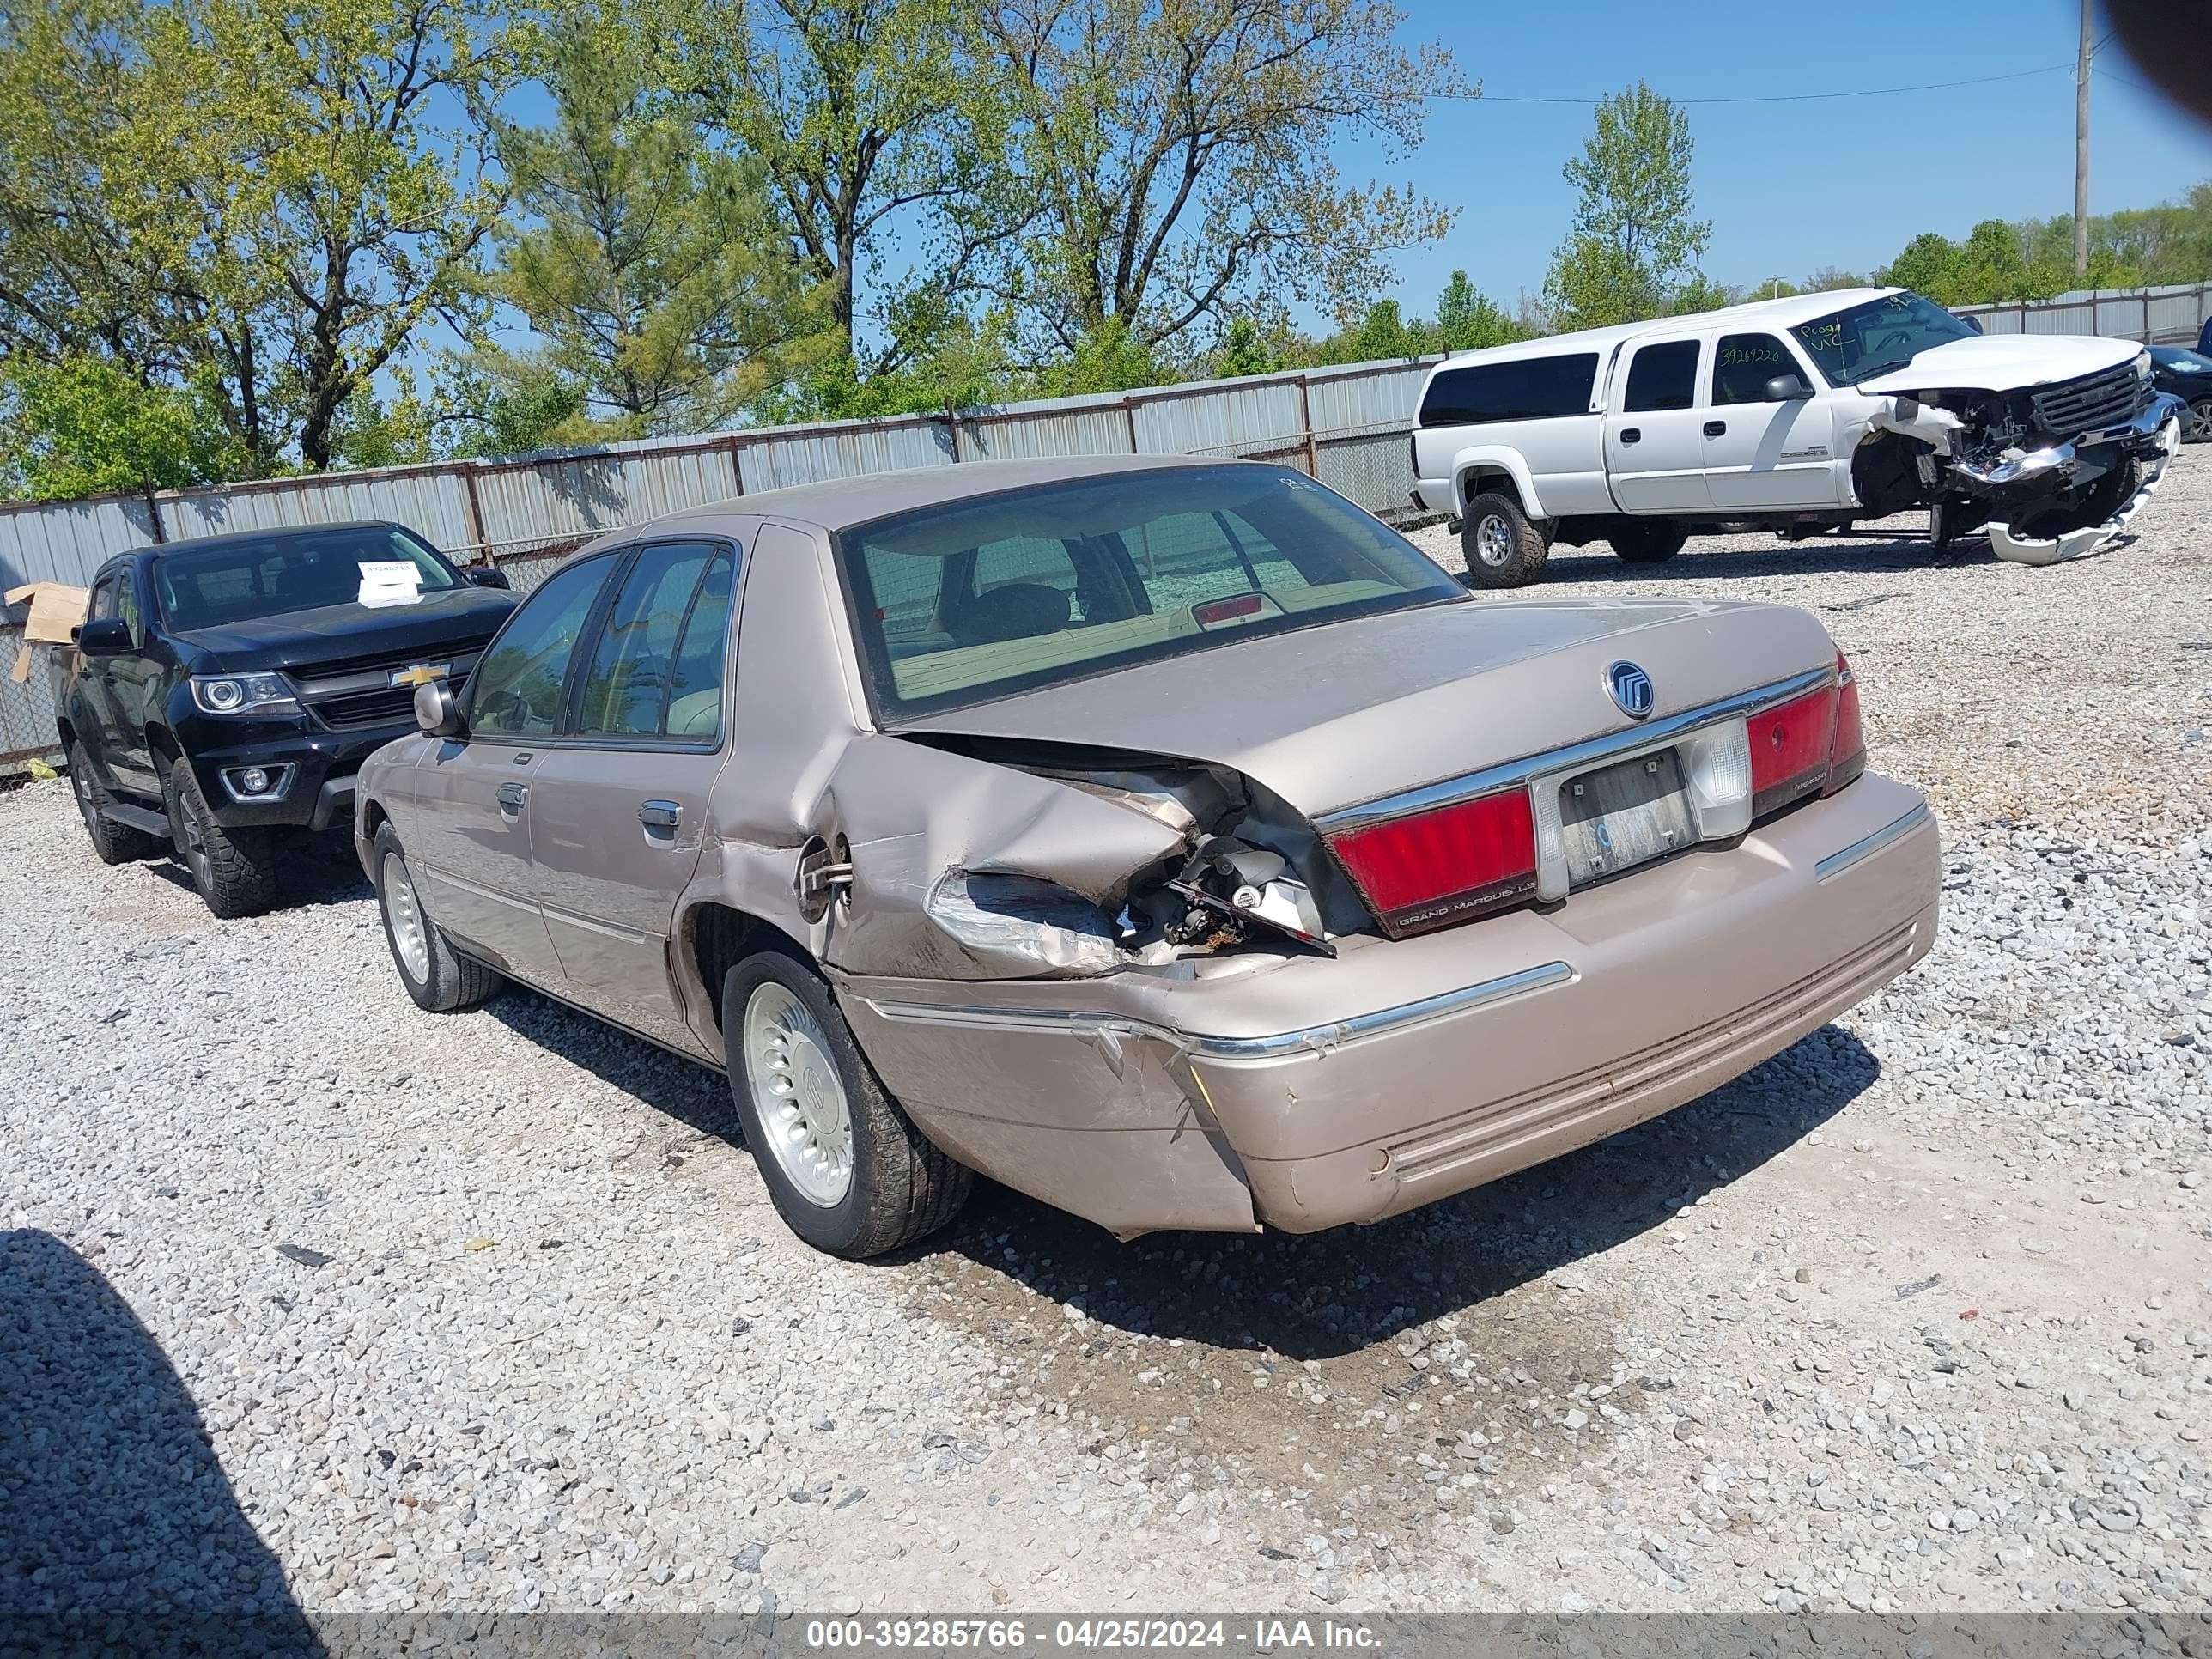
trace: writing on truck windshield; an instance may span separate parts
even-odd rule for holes
[[[1955,340],[1974,337],[1975,331],[1949,312],[1916,294],[1900,292],[1856,305],[1796,326],[1792,331],[1833,386],[1851,384],[1908,364],[1919,352]]]
[[[1376,612],[1467,598],[1462,588],[1401,537],[1301,473],[1281,467],[1208,465],[1134,471],[1047,484],[917,510],[850,530],[838,538],[839,558],[879,709],[886,715],[927,713],[1206,648],[1250,635],[1305,628]]]

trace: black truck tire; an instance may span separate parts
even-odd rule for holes
[[[108,866],[148,860],[161,856],[167,848],[159,838],[145,831],[117,823],[103,815],[110,795],[94,773],[88,755],[81,740],[70,745],[68,758],[72,790],[96,856]]]
[[[1625,562],[1634,564],[1655,564],[1668,561],[1681,550],[1688,538],[1688,529],[1674,520],[1652,520],[1619,525],[1607,537],[1616,556]]]
[[[169,795],[179,849],[198,889],[211,913],[220,920],[240,919],[261,915],[272,908],[277,897],[276,864],[277,837],[267,829],[226,828],[215,820],[188,761],[179,757],[171,764]]]
[[[1468,586],[1486,589],[1510,589],[1530,585],[1541,578],[1550,547],[1549,532],[1528,517],[1516,500],[1501,492],[1485,492],[1474,496],[1466,505],[1461,532]]]
[[[373,843],[370,864],[387,944],[404,988],[419,1008],[437,1013],[471,1010],[496,995],[507,981],[496,969],[454,951],[423,907],[397,833],[388,822],[380,826]]]
[[[771,949],[748,956],[727,970],[720,1004],[726,1064],[735,1108],[771,1199],[787,1225],[805,1242],[828,1254],[855,1261],[893,1251],[944,1226],[957,1213],[973,1188],[974,1173],[928,1140],[882,1086],[822,978],[793,954]],[[777,1094],[775,1061],[748,1039],[756,997],[779,1009],[816,1052],[805,1063],[826,1062],[834,1070],[849,1127],[849,1177],[834,1199],[805,1191],[770,1138],[799,1127],[769,1121],[762,1102]]]

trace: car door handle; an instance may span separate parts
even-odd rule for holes
[[[1624,445],[1634,444],[1639,441],[1641,436],[1640,428],[1632,427],[1621,429],[1619,435],[1620,443]]]
[[[638,815],[641,823],[649,831],[673,832],[680,825],[681,808],[678,804],[665,800],[649,800],[641,804]]]
[[[1717,437],[1724,435],[1727,429],[1725,422],[1717,420],[1705,422],[1703,428],[1704,435],[1710,437]]]
[[[498,803],[503,811],[520,812],[526,807],[528,787],[520,783],[509,782],[500,785],[496,792]]]

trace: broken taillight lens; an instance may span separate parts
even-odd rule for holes
[[[1826,685],[1752,715],[1747,722],[1752,768],[1753,816],[1755,820],[1825,787],[1829,775],[1832,744],[1835,731],[1838,696],[1834,685]]]
[[[1334,837],[1331,849],[1393,938],[1424,932],[1523,901],[1536,892],[1537,863],[1533,818],[1528,790],[1519,787],[1435,810],[1364,827]]]
[[[1837,654],[1838,689],[1838,710],[1825,793],[1832,793],[1858,777],[1865,769],[1866,753],[1856,679],[1844,654],[1839,650]]]

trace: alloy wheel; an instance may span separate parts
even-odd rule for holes
[[[757,987],[748,1000],[744,1017],[744,1082],[768,1143],[766,1150],[799,1194],[819,1208],[833,1208],[845,1199],[854,1179],[854,1138],[851,1110],[826,1035],[814,1013],[787,987],[769,981]]]
[[[1490,514],[1478,522],[1475,540],[1477,556],[1485,566],[1493,568],[1503,568],[1511,561],[1515,549],[1515,538],[1511,526],[1501,514]]]
[[[379,884],[396,951],[408,975],[418,985],[427,983],[431,968],[425,920],[404,861],[395,852],[385,854],[380,872]]]

